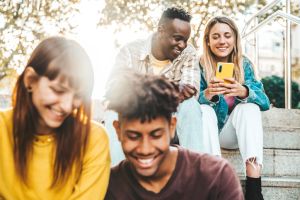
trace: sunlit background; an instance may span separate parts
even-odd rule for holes
[[[0,4],[0,89],[0,107],[8,107],[13,86],[16,77],[21,71],[33,49],[42,38],[59,34],[64,35],[77,41],[84,47],[91,59],[94,67],[95,81],[93,99],[101,99],[105,91],[105,84],[116,58],[119,48],[125,44],[138,38],[146,38],[155,28],[162,11],[168,6],[181,6],[189,10],[192,15],[192,34],[189,42],[195,46],[200,54],[202,45],[201,41],[204,25],[213,16],[222,14],[233,18],[237,23],[241,31],[251,16],[256,13],[272,0],[214,0],[210,1],[206,0],[185,1],[179,0],[134,0],[130,1],[122,0],[59,0],[55,1],[39,0],[2,0]],[[256,64],[261,78],[268,77],[274,75],[279,77],[280,83],[274,82],[275,78],[271,78],[271,83],[282,87],[273,95],[281,98],[279,108],[284,102],[283,78],[285,54],[284,56],[285,36],[285,20],[278,18],[262,27],[257,33],[259,59]],[[292,40],[291,49],[292,78],[297,84],[294,94],[297,94],[300,81],[300,38],[300,26],[292,23],[291,31]],[[255,55],[253,45],[255,40],[253,36],[243,39],[244,52],[254,61]],[[264,13],[257,21],[262,21],[278,10],[285,10],[285,0],[281,0],[279,4],[272,7],[269,12]],[[300,0],[291,0],[292,15],[300,17]],[[295,102],[295,108],[300,100],[300,93]]]
[[[97,26],[99,19],[99,11],[105,6],[105,1],[100,0],[90,0],[86,1],[82,1],[80,7],[80,15],[74,19],[78,22],[79,26],[75,30],[76,34],[67,35],[77,40],[85,49],[88,53],[92,61],[94,69],[95,78],[95,82],[93,94],[93,98],[97,99],[101,99],[103,97],[105,90],[105,84],[119,49],[116,46],[116,39],[118,39],[118,43],[119,47],[132,40],[145,37],[148,33],[145,31],[132,32],[130,28],[124,29],[119,33],[115,33],[114,27],[105,27]]]
[[[79,24],[78,28],[75,31],[78,33],[74,35],[70,35],[70,37],[74,37],[85,49],[91,58],[94,69],[95,81],[94,89],[93,94],[93,98],[101,98],[104,93],[104,86],[111,68],[113,64],[116,52],[116,48],[114,46],[113,30],[108,28],[102,28],[97,26],[99,15],[98,16],[99,9],[103,8],[104,4],[104,1],[84,1],[81,3],[80,10],[81,14],[78,16]]]
[[[139,24],[131,24],[130,27],[122,27],[122,31],[116,32],[115,31],[118,25],[107,27],[96,26],[99,19],[99,12],[105,5],[105,1],[100,0],[89,0],[81,2],[80,9],[80,14],[78,17],[79,27],[75,30],[77,34],[71,36],[81,43],[87,51],[91,58],[93,63],[95,74],[95,80],[96,80],[93,94],[93,98],[100,98],[103,96],[105,89],[104,87],[120,46],[138,38],[146,38],[150,32],[146,30],[142,31],[137,28]],[[284,42],[283,38],[284,30],[284,20],[280,20],[261,29],[259,36],[260,45],[262,48],[261,52],[267,56],[259,61],[266,67],[260,69],[260,76],[263,77],[272,73],[278,75],[283,73],[283,66]],[[245,25],[246,20],[255,12],[254,6],[248,8],[248,11],[243,14],[238,12],[236,16],[236,21],[240,30],[241,31]],[[254,41],[251,37],[246,40],[243,40],[245,51],[250,57],[254,57],[251,47]],[[160,7],[161,10],[156,10],[150,14],[154,24],[161,14],[163,7]],[[201,52],[201,40],[202,36],[200,31],[196,42],[199,52]],[[199,23],[202,19],[194,15],[191,23]],[[296,44],[292,53],[296,54],[300,54],[300,51]],[[211,13],[216,13],[217,8],[213,7],[207,9]],[[219,0],[220,4],[225,4],[226,0]],[[269,53],[273,51],[278,56],[275,56]],[[297,45],[300,45],[299,40],[295,40]],[[298,31],[292,35],[294,36],[300,32]],[[268,35],[269,40],[266,40],[266,35]],[[294,55],[295,57],[299,57],[300,55]],[[116,41],[118,42],[116,46]]]

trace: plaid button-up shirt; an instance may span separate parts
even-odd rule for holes
[[[179,84],[189,84],[193,86],[197,89],[197,93],[196,98],[199,94],[200,84],[200,75],[199,58],[197,54],[196,50],[192,45],[188,44],[188,45],[181,53],[177,58],[173,60],[171,64],[165,67],[159,74],[166,76],[169,80]],[[116,61],[111,75],[113,76],[114,72],[119,69],[124,67],[131,68],[135,70],[140,73],[147,74],[153,74],[153,68],[150,63],[151,45],[152,35],[145,40],[137,40],[126,45],[122,48],[116,58]]]

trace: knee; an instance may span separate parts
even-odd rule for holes
[[[194,98],[193,97],[188,99],[187,99],[180,103],[180,106],[183,107],[188,107],[192,106],[199,105],[198,101]]]
[[[178,111],[181,112],[186,112],[197,111],[201,112],[200,105],[196,99],[192,97],[192,98],[185,100],[181,103],[180,104],[178,108]]]
[[[260,111],[259,106],[253,103],[241,103],[237,105],[237,109],[238,109],[243,112],[248,113],[260,113]]]
[[[217,117],[215,112],[214,110],[211,106],[203,104],[201,104],[201,107],[203,118],[212,119],[216,121],[217,121]]]
[[[201,104],[201,109],[208,112],[214,112],[214,109],[210,106],[205,104]]]

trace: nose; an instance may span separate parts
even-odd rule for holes
[[[72,109],[73,111],[73,107],[74,95],[72,94],[65,94],[61,100],[61,108],[63,111],[63,112],[67,113],[71,113]]]
[[[226,39],[224,38],[226,37],[221,36],[219,42],[219,43],[224,44]]]
[[[137,153],[140,155],[146,156],[152,154],[153,150],[153,144],[152,146],[151,142],[148,137],[143,137],[145,138],[141,138],[143,139],[141,140],[137,149]]]
[[[185,49],[187,45],[187,43],[185,42],[186,41],[180,40],[178,45],[181,50]]]

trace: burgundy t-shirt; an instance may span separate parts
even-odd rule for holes
[[[130,168],[129,163],[125,160],[118,165],[112,168],[110,178],[108,189],[105,199],[108,200],[242,200],[244,199],[240,183],[233,169],[225,159],[207,154],[200,154],[178,147],[179,151],[175,169],[169,180],[159,193],[154,193],[143,188],[134,177]]]

